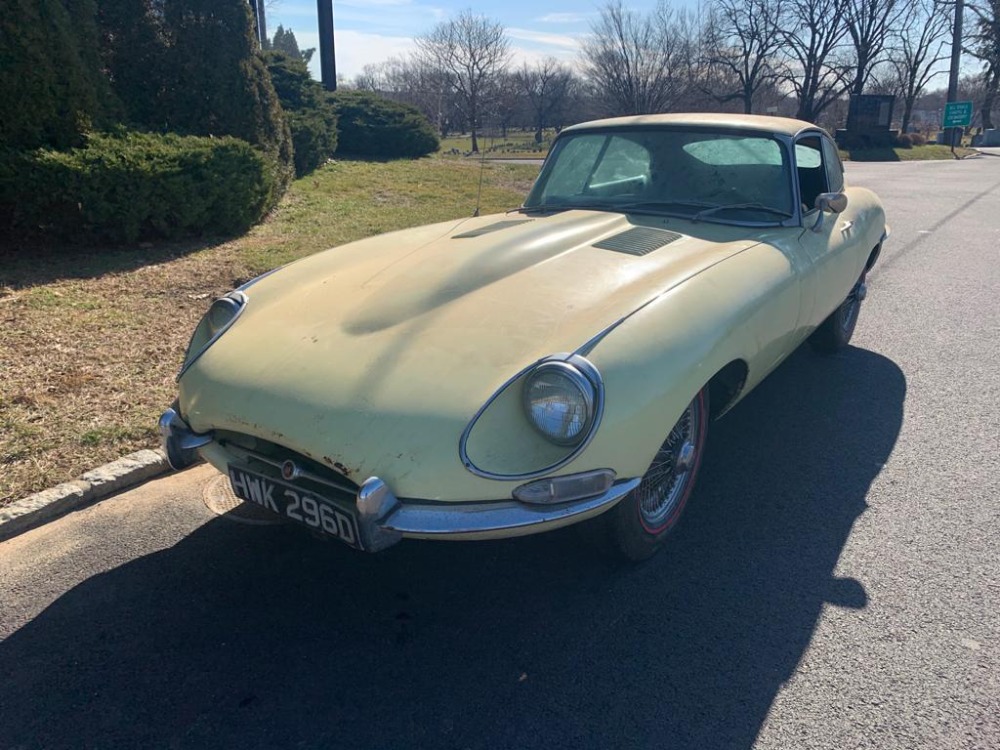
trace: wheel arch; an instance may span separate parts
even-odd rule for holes
[[[872,250],[867,259],[865,267],[865,272],[871,271],[879,257],[882,249],[882,244],[880,241]]]
[[[740,398],[743,394],[749,372],[749,367],[743,359],[734,359],[721,368],[707,383],[709,399],[709,419],[717,419],[726,413]]]

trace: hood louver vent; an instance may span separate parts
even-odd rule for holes
[[[643,256],[655,250],[681,238],[680,234],[668,231],[645,227],[636,227],[594,244],[594,247],[616,251],[639,256]]]
[[[521,220],[504,220],[462,233],[453,236],[452,239],[471,238],[477,237],[532,221],[531,219],[523,219]]]

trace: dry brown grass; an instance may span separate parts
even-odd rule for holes
[[[295,183],[273,216],[243,238],[221,243],[134,247],[116,251],[55,248],[0,248],[0,505],[70,478],[126,452],[156,445],[155,419],[175,396],[175,377],[191,331],[213,298],[270,268],[306,254],[379,232],[472,214],[480,166],[447,160],[426,159],[385,163],[337,162]],[[537,171],[537,166],[487,165],[483,189],[483,212],[517,206]]]

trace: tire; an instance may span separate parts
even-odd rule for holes
[[[849,344],[856,326],[862,302],[866,295],[865,273],[863,273],[844,301],[810,336],[808,340],[812,348],[818,352],[830,354],[839,351]]]
[[[707,386],[701,390],[688,406],[666,438],[642,478],[640,485],[604,516],[612,548],[621,557],[634,562],[646,560],[656,553],[676,526],[692,493],[700,466],[707,434],[709,411]],[[688,468],[678,474],[678,463]]]

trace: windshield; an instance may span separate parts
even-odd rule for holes
[[[716,221],[776,223],[794,212],[787,152],[776,139],[763,135],[723,133],[690,130],[637,128],[570,134],[560,138],[525,203],[525,208],[589,208],[644,211],[690,216],[701,213],[705,220]]]

